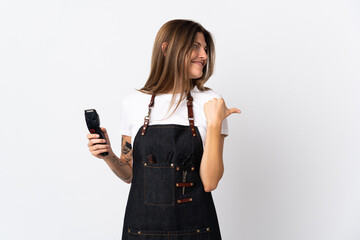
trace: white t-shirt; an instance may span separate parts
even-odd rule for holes
[[[136,90],[135,90],[124,97],[122,103],[120,129],[120,134],[122,135],[131,136],[131,144],[133,145],[134,140],[137,133],[144,123],[144,118],[148,112],[148,106],[151,99],[151,95],[140,92]],[[169,117],[168,116],[172,113],[175,108],[181,94],[176,94],[175,102],[168,113],[169,105],[173,94],[160,94],[155,96],[154,105],[151,111],[149,125],[164,124],[175,124],[189,126],[187,103],[186,98],[182,101],[175,112]],[[207,122],[204,110],[204,104],[214,98],[220,98],[221,95],[212,90],[200,91],[196,86],[191,91],[191,95],[193,98],[193,102],[194,124],[198,129],[202,139],[203,145],[205,145]],[[227,136],[228,134],[228,125],[226,117],[222,123],[221,133]]]

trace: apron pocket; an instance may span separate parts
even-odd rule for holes
[[[128,240],[170,240],[168,239],[175,240],[210,240],[210,228],[208,227],[203,227],[189,230],[173,231],[161,231],[147,230],[143,230],[129,227],[128,232]]]
[[[173,206],[175,203],[175,194],[174,163],[144,163],[144,203],[148,205]]]

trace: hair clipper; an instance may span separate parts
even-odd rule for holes
[[[100,128],[100,119],[95,109],[87,109],[89,110],[85,110],[85,117],[87,126],[91,134],[98,134],[100,137],[100,139],[105,139],[104,134]],[[108,154],[108,152],[104,152],[100,154],[103,156],[107,156]]]

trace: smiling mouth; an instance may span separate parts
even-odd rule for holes
[[[204,67],[204,63],[199,61],[192,61],[193,64],[200,65],[198,66]]]

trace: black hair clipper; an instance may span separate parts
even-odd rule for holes
[[[100,137],[100,139],[105,139],[104,135],[101,129],[100,128],[100,119],[95,109],[87,109],[89,110],[85,110],[85,117],[87,126],[91,134],[98,134]],[[100,154],[103,156],[107,156],[108,154],[108,152],[105,152]]]

